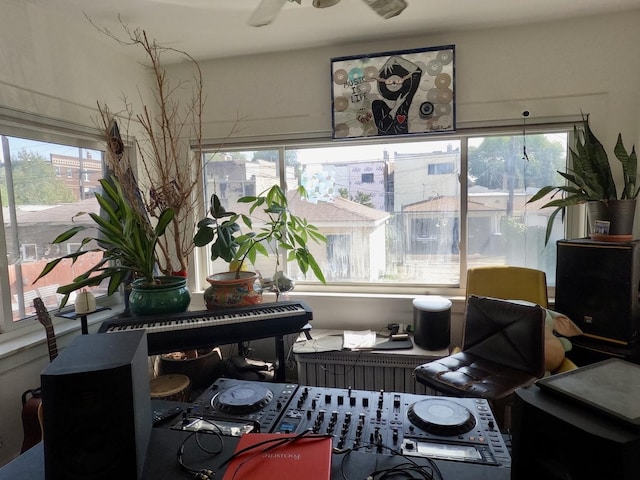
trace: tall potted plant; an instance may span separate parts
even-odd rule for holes
[[[576,140],[575,148],[569,148],[571,165],[566,172],[557,171],[567,182],[562,185],[542,187],[527,203],[535,202],[552,193],[551,200],[544,204],[541,208],[552,207],[556,208],[548,219],[545,238],[545,245],[549,240],[554,220],[558,213],[564,214],[567,207],[586,203],[592,237],[602,239],[631,239],[636,200],[640,190],[638,185],[637,157],[634,146],[629,154],[619,133],[613,153],[622,166],[622,191],[619,197],[607,154],[602,144],[590,128],[588,115],[583,115],[581,131],[574,125],[574,133]],[[608,222],[608,232],[604,235],[594,229],[597,221]],[[554,197],[560,193],[559,199]]]
[[[170,207],[161,212],[155,226],[151,225],[146,217],[142,217],[139,213],[127,200],[121,183],[114,177],[100,180],[103,194],[95,194],[102,214],[88,213],[95,225],[77,225],[59,235],[52,243],[59,244],[66,242],[81,232],[92,230],[93,234],[82,239],[80,246],[77,250],[47,263],[38,277],[42,278],[50,272],[61,262],[67,260],[74,262],[80,257],[91,252],[102,252],[102,257],[99,262],[67,284],[58,288],[57,292],[63,295],[60,307],[64,307],[68,301],[70,294],[87,287],[97,286],[108,279],[107,295],[111,295],[117,291],[121,285],[131,283],[131,293],[129,297],[129,306],[131,313],[138,315],[162,313],[174,313],[186,310],[190,301],[190,297],[185,278],[173,276],[156,276],[157,254],[157,244],[175,215]],[[95,247],[84,250],[85,245],[92,243]],[[84,211],[75,216],[86,215]]]
[[[212,261],[220,258],[229,263],[231,270],[210,275],[206,280],[212,285],[205,293],[205,300],[209,308],[233,304],[240,305],[259,302],[261,297],[260,293],[254,290],[253,285],[258,279],[257,273],[247,271],[247,264],[254,264],[258,254],[266,256],[273,254],[275,258],[274,276],[261,282],[274,291],[276,296],[293,288],[293,281],[282,271],[280,263],[282,255],[286,253],[287,260],[296,262],[301,272],[306,275],[309,270],[323,283],[327,283],[322,270],[308,247],[308,242],[325,243],[327,238],[319,232],[317,227],[311,224],[305,219],[293,214],[290,209],[287,194],[280,186],[275,185],[256,196],[247,196],[240,198],[237,202],[249,204],[249,215],[226,211],[217,195],[213,194],[210,202],[209,215],[198,222],[194,242],[197,247],[202,247],[210,244],[210,257]],[[253,230],[258,221],[251,218],[259,212],[263,214],[258,231]],[[294,193],[306,198],[306,190],[300,186]],[[239,221],[246,226],[248,232],[242,233]]]

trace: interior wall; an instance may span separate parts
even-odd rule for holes
[[[212,61],[201,62],[206,85],[205,138],[227,138],[235,126],[234,136],[260,136],[331,131],[330,66],[331,57],[452,44],[456,45],[456,93],[458,126],[486,120],[520,120],[523,109],[531,111],[530,119],[574,116],[582,111],[592,113],[592,126],[610,151],[620,130],[628,146],[638,141],[640,130],[638,87],[640,74],[638,58],[640,12],[520,27],[432,35],[388,41]],[[144,85],[148,78],[137,62],[122,53],[121,47],[97,33],[93,27],[64,18],[31,2],[4,0],[0,17],[0,106],[36,113],[83,125],[94,126],[96,100],[117,105],[125,92],[134,103],[138,100],[129,87]],[[315,328],[379,328],[390,320],[411,322],[411,298],[353,297],[335,295],[330,303],[321,297],[305,296],[314,310]],[[46,353],[43,342],[36,362],[17,365],[15,356],[0,357],[0,466],[17,454],[22,440],[20,396],[25,386],[37,385]],[[461,304],[456,304],[453,339],[457,341],[461,330]],[[179,65],[169,69],[175,79],[185,74]]]

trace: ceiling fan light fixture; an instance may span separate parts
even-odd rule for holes
[[[324,8],[333,6],[340,2],[342,0],[313,0],[312,5],[316,8]]]
[[[398,15],[408,6],[405,0],[362,0],[379,15],[386,19],[388,19]]]

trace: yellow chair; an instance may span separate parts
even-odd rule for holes
[[[529,268],[510,266],[484,266],[471,268],[467,271],[467,280],[466,295],[486,296],[506,300],[523,300],[537,304],[544,308],[548,308],[548,299],[546,277],[545,272]]]

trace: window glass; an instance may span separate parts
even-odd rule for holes
[[[528,204],[528,200],[541,186],[558,183],[557,170],[564,170],[569,129],[528,135],[508,133],[485,136],[450,136],[418,141],[398,140],[386,143],[318,144],[312,146],[282,145],[277,148],[258,150],[234,150],[205,154],[207,199],[215,191],[227,209],[245,213],[246,207],[235,202],[240,196],[257,194],[284,178],[290,193],[300,184],[306,188],[309,199],[292,201],[293,212],[316,225],[327,238],[327,244],[310,246],[328,281],[338,283],[414,284],[459,286],[463,268],[479,265],[504,264],[524,266],[546,270],[550,286],[555,279],[555,240],[564,236],[559,215],[548,247],[543,246],[547,219],[553,209],[539,209],[544,202]],[[275,262],[259,257],[258,271],[269,272]],[[288,273],[297,280],[305,280],[291,263]],[[220,261],[210,271],[226,270],[227,266]]]
[[[103,177],[103,152],[73,146],[0,135],[2,146],[0,153],[0,197],[2,201],[2,210],[10,291],[11,307],[13,322],[34,314],[33,301],[34,297],[41,297],[49,309],[57,308],[61,297],[56,291],[59,286],[70,282],[76,276],[85,271],[100,258],[100,253],[94,258],[81,257],[74,265],[67,263],[66,268],[60,265],[42,279],[35,281],[46,263],[57,257],[78,250],[80,238],[73,238],[71,242],[60,244],[51,243],[58,235],[77,223],[90,222],[86,215],[73,218],[78,212],[99,212],[95,194],[99,184],[98,180]]]
[[[555,220],[556,226],[546,248],[544,240],[549,215],[553,212],[553,208],[540,209],[550,198],[532,204],[526,203],[542,186],[562,184],[562,180],[557,171],[565,169],[568,137],[566,132],[559,133],[527,135],[526,140],[520,136],[495,136],[475,137],[469,138],[468,169],[467,258],[469,267],[484,265],[504,264],[538,269],[546,271],[548,284],[555,285],[555,266],[556,256],[555,241],[563,237],[560,219]]]

